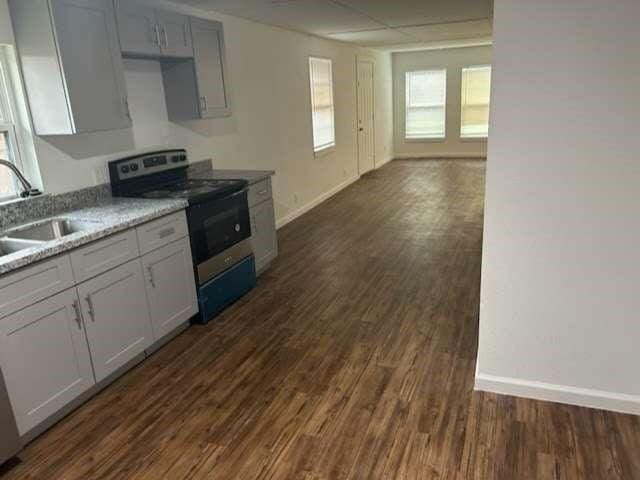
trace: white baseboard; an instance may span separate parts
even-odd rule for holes
[[[528,398],[574,405],[631,414],[640,415],[640,396],[560,385],[477,373],[475,381],[475,390]]]
[[[486,160],[486,154],[468,153],[427,153],[425,154],[399,155],[394,156],[394,159],[400,160],[423,159],[479,159]]]
[[[380,162],[375,165],[375,169],[376,169],[380,168],[388,163],[394,159],[396,157],[390,156]]]
[[[361,176],[357,175],[345,181],[296,210],[281,218],[276,221],[276,229],[279,229],[300,216],[312,209],[350,185],[358,180]]]

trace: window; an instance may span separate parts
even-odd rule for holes
[[[427,139],[432,138],[441,139],[445,137],[446,97],[446,69],[407,72],[405,77],[406,85],[406,102],[405,139]]]
[[[329,149],[335,146],[334,106],[333,97],[332,64],[331,60],[327,59],[311,57],[309,60],[310,78],[314,153]]]
[[[476,66],[462,69],[461,114],[461,138],[486,138],[488,135],[489,111],[491,76],[491,66]]]
[[[10,161],[20,167],[20,159],[17,144],[14,123],[14,105],[9,87],[10,83],[5,53],[0,46],[0,158]],[[15,177],[8,168],[0,167],[0,199],[16,196],[18,190]]]

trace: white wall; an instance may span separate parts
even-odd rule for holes
[[[14,41],[11,24],[10,18],[8,12],[7,0],[0,0],[0,44],[12,44]]]
[[[325,40],[224,15],[212,14],[157,1],[152,3],[224,22],[233,114],[230,118],[174,124],[167,121],[159,64],[153,61],[126,61],[125,74],[134,124],[133,129],[75,136],[36,138],[36,145],[45,189],[50,192],[60,192],[89,186],[99,181],[97,172],[108,160],[133,150],[138,151],[159,146],[177,145],[187,147],[192,161],[212,158],[217,168],[275,169],[274,192],[277,219],[282,222],[311,203],[357,177],[357,154],[355,68],[357,56],[373,59],[380,74],[376,76],[377,111],[376,154],[378,163],[391,156],[391,83],[385,69],[390,69],[390,54],[377,52],[338,42]],[[317,158],[313,156],[308,71],[308,55],[328,56],[333,60],[336,108],[336,148],[333,153]],[[6,21],[6,0],[0,0],[0,24]]]
[[[396,158],[406,158],[444,156],[468,156],[473,157],[486,156],[486,140],[468,139],[464,140],[460,138],[461,86],[462,67],[491,64],[491,46],[474,46],[476,47],[452,48],[392,53],[394,95],[394,153]],[[405,74],[409,71],[446,68],[447,72],[446,135],[444,140],[433,139],[419,140],[405,140]]]
[[[493,92],[487,175],[477,385],[482,389],[640,413],[640,165],[638,133],[640,63],[638,59],[640,4],[637,0],[619,0],[612,4],[598,0],[582,0],[579,6],[572,0],[543,0],[536,2],[496,0],[494,21]]]

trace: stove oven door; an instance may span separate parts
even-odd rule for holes
[[[243,190],[230,196],[190,206],[187,212],[193,257],[196,266],[205,263],[234,246],[250,238],[251,234],[250,220],[247,196],[247,190]],[[206,279],[199,279],[201,283]]]

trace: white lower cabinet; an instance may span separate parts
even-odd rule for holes
[[[257,272],[261,272],[276,258],[278,251],[277,240],[277,236],[275,228],[275,218],[273,201],[265,201],[250,208],[250,213],[252,233],[251,239],[254,252]]]
[[[0,278],[0,364],[20,433],[24,435],[43,423],[80,396],[143,353],[156,341],[166,336],[186,322],[198,311],[193,265],[184,211],[148,223],[120,234],[93,243],[65,255],[32,266]],[[149,252],[139,258],[139,251]]]
[[[78,299],[74,287],[22,310],[0,319],[0,360],[20,434],[24,434],[59,410],[95,384],[86,336],[78,306]]]
[[[184,238],[180,240],[160,248],[142,257],[142,262],[146,277],[146,289],[154,335],[154,339],[158,340],[177,328],[198,312],[193,266],[189,238]]]
[[[96,379],[99,382],[147,349],[152,344],[152,331],[145,292],[144,279],[140,260],[136,259],[103,274],[78,286],[77,290],[81,303],[83,316]]]

